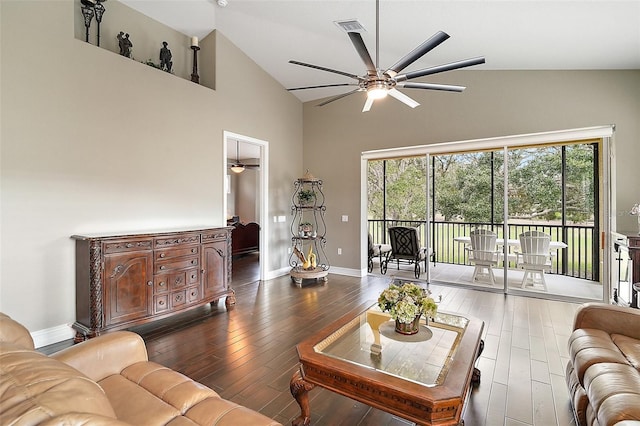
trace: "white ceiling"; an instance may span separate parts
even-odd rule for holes
[[[379,67],[384,70],[439,30],[448,33],[451,37],[405,70],[410,71],[478,56],[486,57],[486,64],[469,68],[478,70],[613,69],[640,69],[640,0],[558,0],[548,1],[526,0],[380,0],[380,42]],[[368,32],[361,34],[375,63],[376,0],[228,0],[227,7],[220,7],[215,0],[121,0],[126,4],[186,35],[203,38],[216,28],[286,88],[312,85],[353,82],[351,78],[287,63],[292,59],[360,75],[364,74],[365,68],[348,37],[333,21],[356,18]],[[339,87],[328,89],[313,89],[291,92],[303,102],[346,92],[352,88]],[[419,79],[419,81],[438,83],[438,74]]]

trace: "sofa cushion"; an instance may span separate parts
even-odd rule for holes
[[[598,363],[611,363],[628,364],[627,360],[612,340],[610,335],[604,331],[595,329],[577,329],[571,335],[569,341],[569,346],[570,356],[573,362],[576,375],[580,383],[584,385],[584,375],[586,370],[591,366]]]
[[[588,368],[584,377],[585,388],[591,405],[600,425],[610,425],[625,419],[633,419],[640,420],[640,373],[629,364],[607,363],[602,362]]]
[[[640,371],[640,340],[635,338],[624,335],[616,334],[611,335],[612,341],[613,341],[629,362],[636,370]]]
[[[115,418],[115,414],[106,396],[100,386],[73,368],[36,351],[26,349],[12,343],[0,342],[0,424],[28,425],[37,424],[54,418],[59,415],[70,412],[96,414],[104,417]]]
[[[154,362],[138,362],[124,369],[120,375],[113,375],[99,382],[104,389],[119,419],[138,426],[164,424],[174,426],[200,425],[205,424],[220,426],[235,426],[263,424],[277,425],[278,423],[259,413],[223,399],[213,390],[175,371]],[[137,404],[130,404],[133,399]]]
[[[14,344],[19,347],[29,349],[34,349],[34,343],[28,330],[24,326],[5,314],[0,312],[0,341]]]

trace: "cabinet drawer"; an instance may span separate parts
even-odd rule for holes
[[[217,230],[215,231],[207,232],[202,234],[202,242],[203,244],[218,241],[223,241],[228,239],[230,235],[230,231],[224,230]]]
[[[193,255],[199,255],[199,246],[192,246],[190,247],[185,247],[165,249],[159,249],[154,252],[154,257],[157,261]]]
[[[165,295],[160,295],[154,296],[154,313],[158,313],[166,311],[170,308],[168,299],[169,295],[167,294],[163,294]]]
[[[170,274],[162,274],[160,275],[154,276],[154,294],[159,294],[163,293],[168,292],[169,288],[169,286]]]
[[[632,237],[628,238],[628,243],[629,247],[634,247],[632,248],[639,247],[640,247],[640,238],[635,237]]]
[[[173,308],[180,307],[184,305],[186,305],[187,301],[186,296],[186,292],[187,291],[183,290],[182,291],[178,291],[174,292],[171,293],[171,307]]]
[[[186,271],[186,279],[187,285],[191,285],[196,284],[200,282],[200,269],[198,268],[194,268],[194,269]]]
[[[199,244],[201,242],[199,233],[186,233],[182,234],[176,234],[168,236],[155,238],[154,248],[159,249],[171,247],[177,247],[185,245]]]
[[[105,255],[106,254],[144,250],[152,250],[152,238],[147,238],[145,239],[132,239],[120,240],[108,241],[104,242],[103,250]]]
[[[196,302],[202,299],[201,293],[200,286],[195,286],[197,287],[191,287],[186,289],[187,293],[186,295],[187,299],[187,303],[191,304],[192,303]]]
[[[172,259],[165,261],[161,261],[155,262],[154,273],[162,273],[177,270],[195,267],[199,266],[200,262],[198,257],[188,257],[186,258],[182,258]]]

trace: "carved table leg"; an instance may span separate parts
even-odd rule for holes
[[[472,372],[471,385],[473,386],[477,386],[480,384],[481,376],[481,371],[477,368],[474,367],[473,374]],[[484,347],[484,341],[480,339],[480,343],[476,360],[478,359],[483,351]]]
[[[292,395],[296,400],[301,409],[301,415],[292,421],[292,426],[306,426],[310,425],[310,412],[308,392],[313,389],[315,385],[307,382],[303,379],[299,370],[294,373],[290,382],[290,391]]]

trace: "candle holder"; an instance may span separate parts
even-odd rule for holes
[[[193,46],[192,44],[191,49],[192,49],[194,53],[193,66],[193,70],[191,76],[191,81],[199,84],[199,79],[197,61],[197,54],[200,49],[199,46]]]

